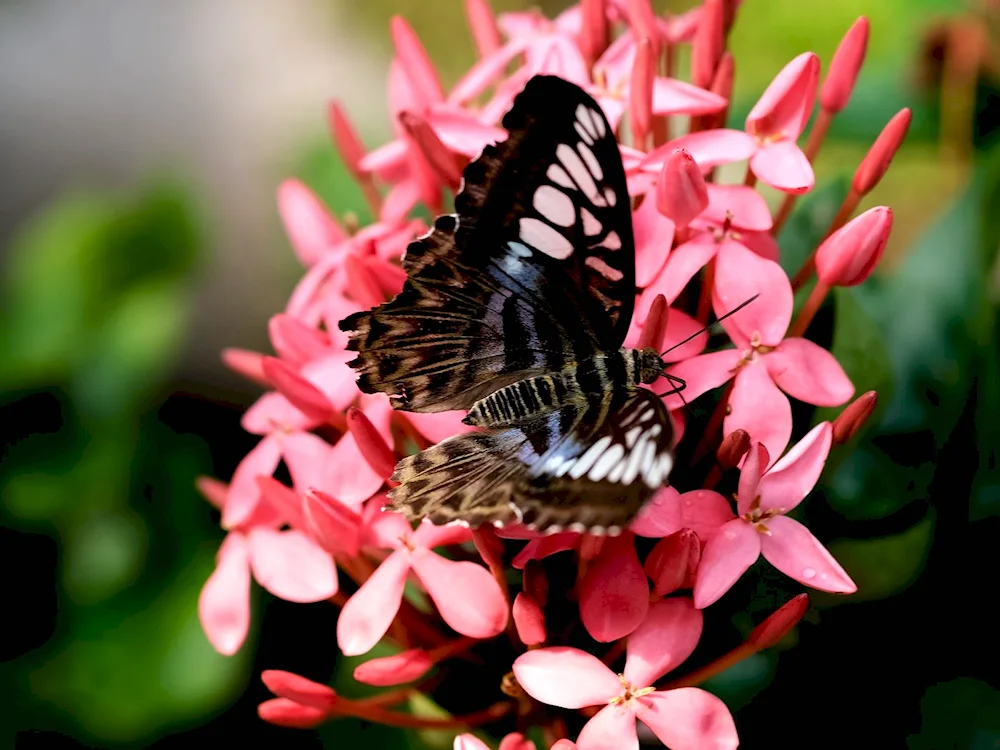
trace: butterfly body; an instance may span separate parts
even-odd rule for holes
[[[617,142],[598,104],[577,86],[552,76],[531,79],[503,120],[509,139],[491,146],[465,168],[454,214],[437,217],[430,232],[409,245],[402,264],[408,276],[401,293],[389,302],[340,321],[358,358],[352,361],[361,391],[387,394],[394,408],[420,412],[468,410],[465,421],[482,431],[458,435],[400,461],[392,478],[391,507],[414,519],[481,525],[519,522],[536,529],[617,533],[666,480],[673,460],[673,426],[660,399],[643,387],[663,375],[665,365],[655,350],[623,348],[636,297],[631,207]]]

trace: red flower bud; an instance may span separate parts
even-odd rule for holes
[[[666,329],[667,323],[668,309],[666,299],[662,294],[657,294],[653,301],[642,329],[637,345],[638,349],[653,348],[659,349],[662,344]]]
[[[353,673],[354,680],[366,684],[381,687],[396,686],[417,680],[429,671],[434,663],[429,653],[420,649],[411,649],[403,652],[385,657],[371,659],[357,666]]]
[[[852,183],[852,190],[862,196],[874,189],[888,169],[908,130],[912,118],[911,109],[905,108],[893,117],[883,129],[856,170]]]
[[[848,103],[864,60],[869,36],[870,24],[867,18],[862,16],[855,22],[842,39],[831,61],[828,73],[821,90],[820,99],[822,108],[832,113],[839,113]]]
[[[544,614],[540,605],[529,595],[523,592],[517,595],[512,606],[512,615],[520,640],[527,646],[539,645],[545,642],[547,636],[545,628]]]
[[[313,489],[303,495],[303,517],[308,530],[321,546],[332,554],[344,554],[350,557],[356,556],[360,548],[361,518],[355,511],[326,493]]]
[[[888,240],[892,226],[893,216],[891,208],[879,206],[871,209],[853,219],[828,237],[819,247],[815,256],[816,272],[821,282],[828,286],[852,286],[862,283],[872,272],[881,258]]]
[[[397,461],[392,449],[378,432],[364,413],[355,407],[350,407],[346,413],[347,425],[358,446],[359,451],[376,474],[386,479],[391,476]]]
[[[313,729],[327,719],[327,714],[322,710],[302,705],[288,699],[276,698],[265,701],[258,706],[258,714],[261,719],[277,726],[296,729]]]
[[[735,468],[749,451],[751,446],[751,440],[748,432],[742,429],[737,429],[725,436],[717,452],[717,457],[720,465],[725,469]]]
[[[333,142],[344,165],[356,180],[361,180],[363,172],[358,164],[367,152],[355,128],[338,102],[334,101],[329,104],[328,117]]]
[[[283,361],[274,357],[264,357],[262,362],[264,375],[267,379],[292,405],[311,418],[320,421],[326,421],[332,414],[333,408],[324,394],[296,371],[294,367]]]
[[[869,391],[860,396],[843,410],[832,423],[833,443],[838,444],[844,444],[850,441],[857,432],[861,429],[871,416],[877,405],[877,392]]]
[[[542,564],[536,560],[529,560],[523,569],[522,589],[543,607],[548,599],[549,585]]]
[[[712,84],[725,42],[724,18],[725,14],[724,0],[703,0],[698,27],[692,45],[691,73],[693,85],[707,90]]]
[[[677,227],[685,227],[708,207],[709,201],[707,186],[701,170],[691,155],[683,149],[677,149],[670,153],[664,161],[656,186],[656,205],[660,213],[674,221]]]
[[[788,601],[751,631],[746,643],[760,649],[768,648],[775,645],[796,626],[805,614],[809,605],[808,595],[803,593]]]
[[[608,25],[605,4],[605,0],[580,0],[581,26],[579,43],[585,59],[592,63],[598,59],[608,46]]]
[[[679,589],[692,589],[695,574],[700,558],[700,545],[697,535],[689,529],[683,529],[662,539],[656,544],[647,557],[644,564],[644,570],[653,582],[653,593],[659,596],[665,596]]]
[[[656,60],[653,44],[648,38],[642,38],[637,45],[636,54],[631,76],[629,107],[631,129],[634,147],[644,151],[651,126],[652,112],[652,102]]]
[[[471,32],[480,57],[485,57],[499,49],[501,45],[501,39],[494,13],[487,0],[466,0],[466,12]]]
[[[332,709],[337,700],[337,696],[333,689],[328,686],[313,681],[294,673],[278,670],[266,670],[261,673],[261,679],[270,691],[281,698],[285,698],[296,703],[325,711]]]
[[[409,135],[411,136],[437,177],[446,185],[453,189],[457,189],[461,181],[462,173],[454,153],[445,146],[427,121],[419,115],[409,112],[402,112],[399,116],[400,123]]]

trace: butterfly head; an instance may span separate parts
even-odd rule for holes
[[[666,364],[658,352],[654,349],[650,348],[639,350],[639,379],[641,383],[647,384],[651,384],[664,375],[666,368]]]

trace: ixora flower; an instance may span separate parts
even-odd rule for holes
[[[681,15],[657,15],[649,0],[584,0],[550,20],[539,11],[494,15],[486,0],[464,0],[478,59],[449,92],[408,21],[394,16],[387,92],[393,140],[367,149],[340,102],[329,106],[332,142],[377,220],[359,227],[356,217],[337,216],[304,181],[287,179],[277,189],[277,205],[292,249],[305,270],[284,308],[267,323],[273,354],[231,348],[222,354],[227,366],[265,389],[241,421],[259,439],[227,482],[199,479],[199,488],[220,515],[225,536],[197,608],[211,646],[232,655],[247,641],[254,579],[273,595],[294,602],[327,602],[341,609],[335,636],[317,645],[356,658],[352,678],[377,692],[351,700],[323,683],[328,673],[306,676],[279,669],[262,672],[261,679],[274,696],[257,707],[262,720],[290,728],[311,728],[343,717],[417,730],[449,731],[456,750],[636,750],[640,723],[673,750],[736,748],[734,718],[721,700],[698,686],[747,657],[775,645],[800,623],[810,604],[805,594],[792,597],[742,638],[701,637],[711,607],[761,557],[808,588],[849,594],[856,586],[822,544],[791,515],[817,483],[831,450],[844,451],[875,409],[875,391],[864,393],[785,452],[794,433],[792,398],[805,405],[837,407],[854,397],[855,383],[831,353],[810,338],[810,323],[832,288],[863,283],[879,265],[892,224],[891,209],[881,206],[854,217],[862,198],[882,179],[910,124],[909,110],[900,111],[886,126],[857,168],[845,201],[807,261],[790,280],[780,264],[777,236],[800,194],[814,186],[813,164],[833,118],[847,105],[860,71],[869,33],[867,19],[858,19],[845,36],[823,81],[819,58],[803,50],[774,77],[740,129],[727,128],[736,62],[726,45],[740,2],[709,0]],[[515,523],[499,528],[411,523],[385,506],[400,490],[436,473],[434,502],[469,495],[485,473],[465,450],[436,462],[407,459],[417,451],[445,455],[438,443],[454,438],[465,448],[490,434],[464,422],[466,411],[414,412],[393,408],[384,392],[372,393],[370,372],[358,384],[359,345],[338,324],[404,293],[416,300],[407,317],[374,324],[371,338],[383,342],[376,368],[424,377],[428,360],[460,361],[464,342],[483,337],[466,329],[438,337],[440,356],[410,357],[413,338],[442,318],[414,289],[429,279],[414,269],[436,262],[455,306],[476,296],[469,277],[482,271],[454,261],[447,246],[411,245],[429,234],[426,216],[451,211],[451,199],[465,189],[452,220],[457,247],[482,218],[490,198],[474,178],[484,147],[508,137],[501,119],[533,76],[556,76],[576,85],[571,107],[556,101],[534,123],[510,127],[519,145],[499,169],[504,193],[516,194],[501,220],[553,264],[583,249],[555,229],[581,222],[575,237],[601,237],[617,246],[603,259],[587,254],[595,302],[634,263],[611,267],[631,217],[636,287],[611,291],[621,304],[636,294],[624,346],[654,350],[669,364],[668,377],[650,386],[670,411],[670,478],[617,535],[542,533]],[[482,287],[495,296],[460,318],[496,324],[503,347],[490,358],[508,359],[508,319],[530,340],[546,323],[528,303],[515,317],[505,309],[525,282],[545,304],[561,304],[574,288],[537,286],[518,275],[525,243],[506,243],[511,252]],[[463,703],[482,698],[471,713],[449,715],[455,690],[438,688],[461,672]],[[555,144],[530,145],[551,118],[566,117]],[[691,44],[691,81],[680,81],[674,64],[680,47]],[[708,404],[710,419],[694,431],[688,401]],[[715,166],[745,163],[746,177],[723,182]],[[714,312],[732,344],[719,347],[707,328]],[[776,211],[756,188],[758,181],[784,192]],[[530,175],[548,175],[548,191],[524,192]],[[699,649],[698,665],[679,675],[666,677]],[[542,227],[533,241],[519,228],[527,217]],[[607,186],[620,154],[626,181]],[[596,479],[571,498],[584,506]],[[630,434],[612,435],[624,457]],[[553,225],[520,214],[530,205]],[[498,480],[520,457],[506,456]],[[416,706],[441,701],[431,716]],[[428,389],[451,385],[428,376]]]
[[[514,675],[526,693],[540,702],[568,709],[603,706],[581,731],[575,745],[582,750],[626,750],[639,747],[635,719],[649,727],[658,738],[673,750],[700,750],[704,748],[735,748],[738,744],[737,733],[729,711],[720,699],[699,688],[657,690],[652,684],[686,659],[697,645],[702,629],[702,614],[685,598],[662,600],[652,606],[643,624],[629,637],[625,667],[621,674],[616,674],[598,658],[579,649],[563,647],[538,649],[518,657],[513,666]]]

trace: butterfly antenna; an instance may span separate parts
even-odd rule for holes
[[[677,394],[686,407],[688,403],[681,393],[686,387],[686,383],[683,379],[664,371],[663,375],[673,386],[672,388],[662,393],[655,394],[659,399],[671,395]]]
[[[707,325],[693,334],[659,354],[661,357],[679,347],[689,342],[698,336],[707,331],[714,325],[735,314],[755,300],[756,300],[759,294],[754,295],[720,317],[715,321]]]

